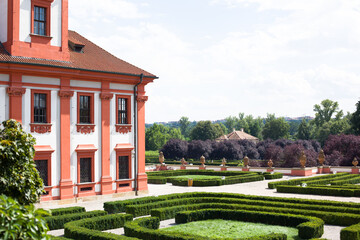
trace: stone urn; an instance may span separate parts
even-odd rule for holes
[[[201,167],[205,167],[205,158],[206,157],[202,156],[200,158]]]
[[[226,163],[226,159],[224,157],[222,160],[222,166],[225,167],[227,162]]]
[[[318,159],[320,166],[323,166],[325,159],[325,155],[323,150],[321,148],[321,151],[319,153]]]
[[[243,160],[244,166],[246,168],[250,167],[249,166],[249,159],[246,155]]]
[[[164,152],[160,152],[159,155],[159,161],[162,166],[164,163],[164,159],[165,161],[163,153]]]
[[[269,168],[272,168],[273,167],[273,163],[272,159],[270,159],[267,164]]]
[[[305,168],[306,163],[307,159],[305,154],[303,150],[299,159],[301,167],[301,168]]]
[[[356,168],[358,164],[358,161],[356,157],[355,157],[353,161],[352,162],[353,166]]]
[[[181,160],[181,165],[184,166],[185,166],[187,162],[186,161],[183,157]]]

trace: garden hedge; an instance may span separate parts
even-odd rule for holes
[[[211,219],[218,219],[238,221],[244,221],[249,222],[262,223],[272,225],[278,225],[290,227],[294,227],[298,228],[299,232],[299,237],[305,239],[313,238],[322,236],[324,232],[324,221],[318,218],[298,215],[285,214],[279,213],[275,213],[252,211],[240,210],[210,209],[204,209],[200,210],[190,211],[185,211],[177,213],[175,218],[176,224],[181,224],[190,222],[195,221],[199,221]]]
[[[329,196],[333,196],[352,197],[356,197],[360,196],[360,189],[337,188],[336,188],[324,186],[319,186],[315,187],[309,186],[305,187],[295,186],[283,186],[279,185],[281,186],[277,186],[277,192],[284,193],[308,194],[318,195]]]
[[[274,172],[264,172],[263,174],[266,180],[276,179],[280,179],[283,178],[283,174],[282,173]]]
[[[61,215],[74,213],[78,213],[85,212],[85,208],[83,207],[68,207],[64,208],[58,208],[49,210],[51,211],[51,216],[56,216]]]
[[[115,234],[111,233],[101,232],[109,229],[114,229],[123,227],[125,223],[133,219],[132,215],[126,214],[111,214],[113,215],[108,215],[79,220],[77,221],[69,222],[64,225],[64,229],[65,237],[76,240],[82,240],[86,239],[97,240],[137,240],[137,238],[133,238]]]
[[[45,219],[47,223],[50,230],[62,229],[63,228],[65,223],[77,220],[86,218],[90,218],[98,216],[106,215],[107,213],[106,211],[98,210],[94,210],[96,211],[84,212],[76,213],[60,215],[47,217]]]
[[[198,236],[194,236],[189,234],[171,233],[162,232],[157,230],[159,226],[159,219],[155,217],[147,217],[145,218],[140,218],[135,220],[131,222],[127,222],[124,227],[125,235],[128,236],[135,237],[146,240],[212,240],[211,238]],[[288,237],[284,234],[271,234],[267,236],[261,236],[253,238],[245,238],[248,240],[286,240]]]
[[[360,223],[347,227],[348,228],[343,228],[340,233],[340,239],[343,240],[360,240]]]

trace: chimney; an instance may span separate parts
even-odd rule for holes
[[[241,132],[244,132],[244,128],[241,128]]]
[[[237,129],[233,128],[233,132],[237,131],[235,130]]]

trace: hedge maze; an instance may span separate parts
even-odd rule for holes
[[[173,194],[154,197],[146,197],[120,201],[104,202],[104,209],[107,214],[74,221],[70,220],[64,224],[65,238],[54,238],[58,239],[136,239],[175,240],[202,240],[210,238],[177,233],[168,233],[164,231],[158,231],[160,221],[175,218],[176,223],[183,223],[208,219],[219,219],[251,222],[296,227],[300,238],[305,239],[320,238],[323,233],[324,224],[331,225],[346,226],[341,232],[341,240],[360,240],[360,203],[313,200],[293,198],[285,198],[247,195],[228,193],[216,193],[193,192],[189,193]],[[259,236],[245,239],[261,239],[282,240],[288,238],[283,234],[271,234],[264,236]],[[109,229],[123,228],[126,236],[103,232],[102,231]],[[52,216],[59,218],[69,213]]]
[[[286,193],[308,194],[328,196],[356,197],[360,197],[360,186],[354,184],[360,183],[360,176],[355,174],[345,173],[338,173],[329,175],[306,178],[295,179],[286,181],[282,181],[272,182],[268,183],[268,187],[272,189],[276,188],[277,192]]]
[[[216,176],[220,176],[223,178],[215,179],[193,179],[193,186],[217,186],[224,185],[241,183],[257,181],[261,181],[265,179],[272,179],[281,178],[284,176],[280,173],[267,173],[253,172],[231,171],[225,171],[203,170],[171,170],[167,171],[148,172],[148,183],[153,184],[162,184],[171,183],[177,186],[188,186],[188,178],[176,178],[180,176],[191,175]]]

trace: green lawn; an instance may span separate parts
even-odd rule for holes
[[[214,179],[221,179],[222,177],[223,176],[218,176],[202,175],[183,175],[179,176],[171,177],[173,179],[183,179],[185,180],[190,179],[197,180]]]
[[[256,223],[235,221],[219,220],[208,220],[204,221],[200,221],[177,225],[175,226],[161,229],[158,231],[171,232],[183,233],[206,237],[217,238],[221,239],[224,238],[242,238],[265,235],[272,233],[283,233],[287,235],[289,240],[299,240],[298,234],[298,230],[294,228],[287,227],[275,225],[269,225]]]

